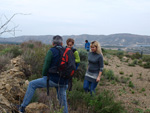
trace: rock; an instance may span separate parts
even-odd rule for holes
[[[2,112],[3,113],[3,112],[5,113],[9,112],[10,113],[14,110],[10,104],[11,103],[12,105],[19,104],[23,101],[23,98],[25,94],[25,90],[26,88],[24,84],[28,85],[26,84],[28,84],[27,80],[26,83],[25,82],[26,75],[25,74],[23,70],[26,70],[30,75],[31,71],[30,66],[26,65],[25,64],[21,57],[18,57],[11,60],[11,65],[12,65],[10,70],[5,71],[0,74],[0,95],[1,93],[0,98],[0,113]]]
[[[8,92],[10,92],[10,89],[13,88],[9,85],[11,84],[6,84],[5,86]]]
[[[29,85],[29,81],[27,80],[26,79],[24,86],[25,87],[27,87]]]
[[[9,101],[1,94],[0,95],[0,112],[5,113],[10,112],[11,113],[11,106]]]
[[[25,109],[27,113],[44,113],[47,109],[48,111],[48,106],[42,103],[40,103],[34,102],[36,103],[32,103],[27,106],[26,109]]]

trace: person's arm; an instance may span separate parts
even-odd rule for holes
[[[51,64],[52,58],[53,54],[52,56],[52,51],[50,49],[47,53],[47,55],[46,55],[43,67],[42,74],[43,76],[47,76],[50,64]]]
[[[96,82],[99,82],[101,77],[102,72],[100,71],[98,76],[96,80]]]
[[[90,47],[90,43],[88,43],[89,48]]]
[[[103,62],[103,56],[101,56],[99,61],[100,69],[99,74],[96,80],[96,82],[99,82],[101,77],[104,65]]]
[[[75,61],[75,63],[80,63],[80,57],[78,52],[77,49],[74,53]]]

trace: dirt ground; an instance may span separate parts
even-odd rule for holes
[[[103,82],[105,82],[104,85],[99,85],[98,88],[99,91],[104,90],[104,89],[113,91],[115,95],[116,100],[118,101],[118,100],[123,102],[123,104],[128,111],[128,112],[133,113],[135,113],[135,109],[137,108],[144,109],[142,110],[150,109],[150,69],[146,69],[137,65],[135,67],[129,66],[127,65],[133,60],[129,59],[129,62],[125,62],[121,61],[120,60],[119,58],[115,56],[110,56],[112,57],[104,58],[105,61],[108,61],[108,65],[105,65],[104,69],[110,69],[114,71],[115,76],[118,76],[118,78],[128,78],[128,81],[126,82],[114,82],[106,80]],[[133,88],[129,87],[129,80],[130,82],[131,80],[135,87]],[[101,80],[100,82],[102,82]],[[124,74],[121,74],[122,73]]]

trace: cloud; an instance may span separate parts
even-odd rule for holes
[[[148,0],[114,0],[116,1],[108,0],[1,0],[0,9],[0,14],[4,14],[8,16],[9,18],[12,14],[17,13],[31,13],[31,15],[25,16],[19,16],[15,17],[14,22],[19,24],[22,31],[21,33],[17,33],[18,35],[39,34],[49,34],[49,33],[53,34],[60,33],[65,35],[66,34],[77,34],[75,33],[81,34],[85,33],[98,34],[112,34],[118,32],[126,32],[140,34],[150,35],[149,31],[147,29],[149,28],[150,24],[149,19],[150,21],[150,1]],[[53,32],[48,32],[49,30]]]

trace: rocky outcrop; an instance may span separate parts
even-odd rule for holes
[[[35,102],[37,103],[32,103],[27,106],[26,108],[26,112],[29,113],[46,113],[46,110],[50,109],[48,107],[48,106],[42,103],[39,103]]]
[[[26,80],[26,76],[30,76],[28,75],[31,74],[31,70],[30,66],[25,64],[21,57],[17,57],[11,60],[12,69],[5,71],[0,74],[0,113],[13,113],[11,112],[16,111],[15,105],[17,104],[21,104],[22,101],[25,94],[25,92],[29,82],[30,81]],[[34,106],[37,106],[36,110],[37,108],[40,112],[40,107],[42,111],[43,108],[46,108],[46,105],[38,104],[40,103],[35,103]],[[31,104],[28,108],[28,111],[32,111],[33,109],[30,110],[30,109],[32,105]],[[39,106],[39,109],[38,107]]]

